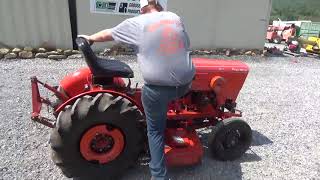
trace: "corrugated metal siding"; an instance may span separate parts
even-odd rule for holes
[[[62,48],[72,48],[72,39],[70,22],[69,13],[68,0],[0,0],[0,46],[4,45],[13,47],[18,46],[25,46],[38,47],[46,44],[50,46]]]
[[[168,10],[174,12],[181,16],[186,26],[186,28],[190,36],[192,48],[264,48],[265,37],[270,15],[272,0],[202,0],[200,1],[190,0],[170,0],[168,2]],[[96,14],[90,12],[90,0],[77,0],[77,12],[78,28],[79,34],[91,34],[103,29],[111,28],[130,16],[126,16],[106,14]],[[94,49],[99,50],[110,45],[109,43],[95,43]]]
[[[261,49],[264,47],[266,34],[270,16],[272,0],[240,0],[242,1],[234,0],[218,0],[215,8],[215,12],[214,16],[216,21],[213,23],[216,29],[215,34],[214,41],[215,47],[222,48],[233,48],[256,49]]]
[[[91,13],[90,10],[90,0],[76,0],[77,18],[78,34],[92,34],[104,29],[109,28],[113,28],[111,27],[115,26],[124,20],[128,18],[130,18],[130,16],[119,15],[105,14],[101,14]],[[95,50],[102,50],[106,47],[110,47],[113,43],[96,43],[91,47]]]

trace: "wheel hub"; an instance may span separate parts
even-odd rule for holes
[[[112,137],[106,134],[96,134],[96,136],[92,139],[91,144],[91,148],[94,152],[99,153],[105,153],[111,150],[114,144],[114,141]]]
[[[227,148],[232,148],[238,145],[240,138],[240,132],[239,134],[238,130],[231,130],[233,131],[229,131],[226,136],[224,146]]]
[[[105,164],[117,158],[121,153],[124,147],[124,137],[122,133],[119,129],[111,127],[110,125],[98,125],[92,127],[84,133],[84,134],[81,139],[80,144],[80,151],[83,157],[88,161],[92,161],[97,162],[100,164]]]

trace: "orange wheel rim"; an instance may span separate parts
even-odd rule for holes
[[[95,161],[99,163],[100,164],[105,164],[115,159],[120,155],[123,150],[124,146],[124,137],[121,131],[118,129],[108,125],[98,125],[91,128],[85,132],[81,139],[80,144],[80,151],[83,157],[88,161]]]

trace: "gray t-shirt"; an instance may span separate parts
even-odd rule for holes
[[[118,42],[122,42],[134,46],[138,51],[138,61],[145,83],[150,85],[171,86],[177,86],[184,85],[191,82],[195,73],[195,69],[189,54],[189,48],[190,44],[188,35],[185,31],[184,26],[179,16],[171,12],[159,12],[140,15],[126,20],[111,30],[113,39]]]

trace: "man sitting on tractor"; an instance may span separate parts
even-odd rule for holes
[[[85,38],[90,42],[98,42],[113,41],[125,43],[133,46],[138,52],[138,61],[145,83],[142,92],[142,102],[144,109],[147,122],[148,138],[151,160],[149,165],[152,177],[152,179],[161,180],[168,179],[167,169],[165,163],[164,146],[165,148],[164,137],[164,132],[166,127],[167,113],[167,107],[169,102],[182,96],[188,92],[193,78],[195,74],[195,69],[188,52],[190,44],[188,35],[185,30],[184,26],[179,16],[174,13],[166,11],[167,7],[167,0],[140,0],[141,8],[141,15],[125,20],[117,26],[113,28],[104,30],[90,36],[84,35],[79,36]]]

